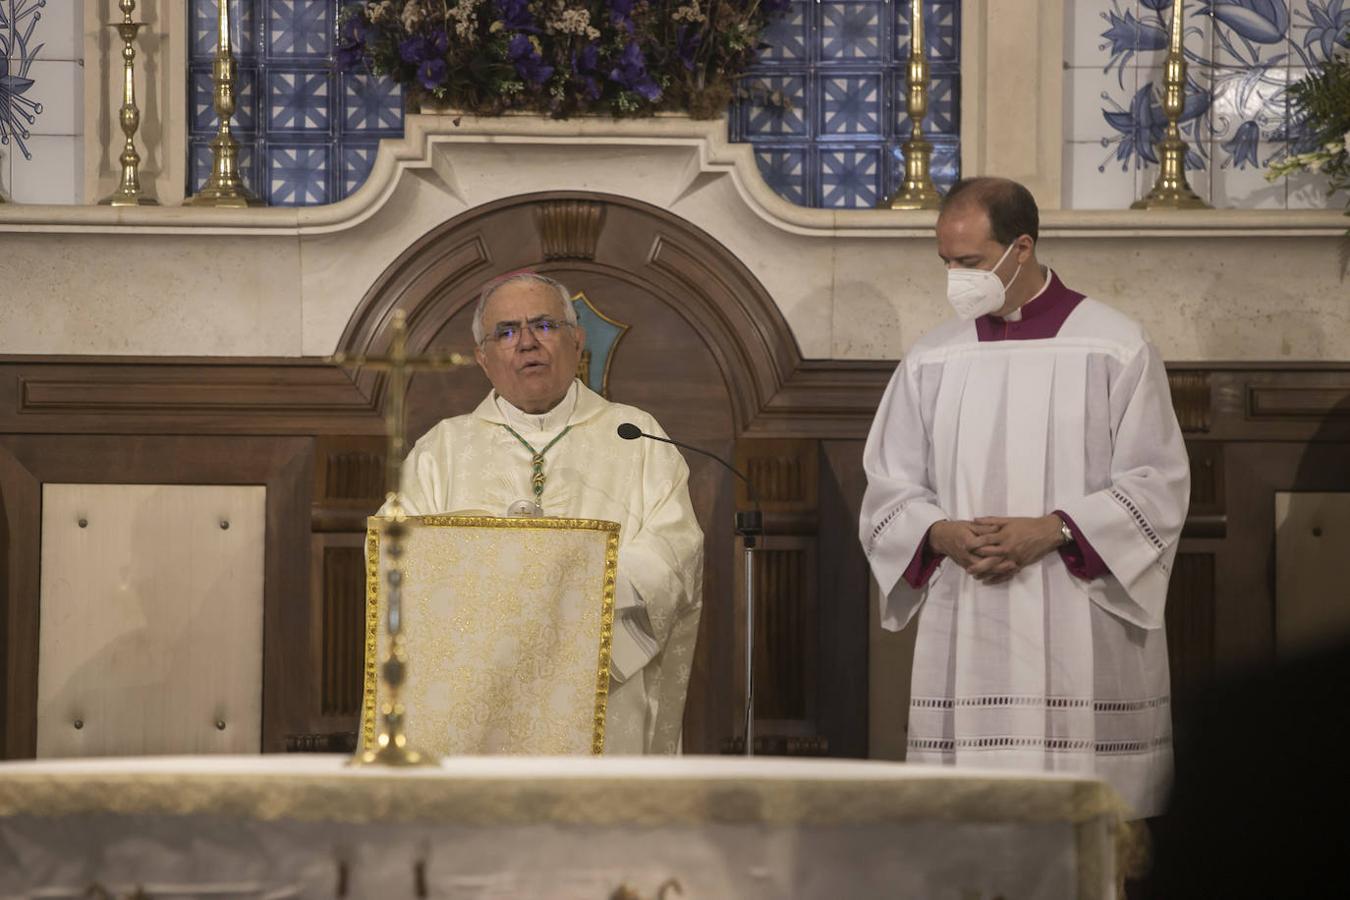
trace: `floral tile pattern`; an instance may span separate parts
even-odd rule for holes
[[[1265,182],[1264,173],[1270,162],[1300,149],[1303,138],[1291,121],[1287,88],[1330,55],[1333,47],[1350,33],[1349,0],[1191,0],[1184,5],[1188,82],[1180,128],[1191,149],[1186,162],[1193,188],[1216,207],[1271,208],[1326,206],[1326,195],[1305,189],[1307,185]],[[1161,106],[1163,66],[1171,17],[1171,0],[1077,0],[1066,6],[1066,174],[1065,206],[1072,208],[1118,208],[1121,187],[1111,172],[1132,173],[1145,193],[1157,165],[1156,146],[1167,124]],[[1089,177],[1091,159],[1100,178]]]
[[[233,123],[242,146],[240,169],[246,185],[274,205],[307,205],[333,202],[354,192],[368,176],[379,140],[403,134],[403,102],[400,87],[386,80],[335,70],[332,60],[338,0],[231,0],[232,43],[239,61],[240,91]],[[189,79],[189,192],[199,191],[210,171],[209,143],[218,125],[212,104],[211,66],[218,35],[216,0],[191,0]]]
[[[32,0],[0,0],[0,146],[7,157],[14,152],[29,160],[33,158],[29,146],[34,127],[43,112],[43,104],[31,94],[36,83],[31,71],[43,46],[42,36],[36,33],[41,16],[40,5]]]
[[[731,115],[731,140],[752,142],[764,178],[781,196],[799,205],[866,209],[893,192],[903,178],[903,145],[910,131],[906,108],[906,64],[910,43],[909,4],[892,0],[823,0],[809,3],[796,0],[783,20],[765,32],[760,58],[745,79],[742,95]],[[924,134],[934,143],[933,173],[940,190],[959,178],[960,0],[925,0],[924,21],[932,84]]]
[[[0,198],[20,203],[69,204],[85,203],[83,178],[84,40],[83,30],[84,10],[81,4],[51,0],[0,0]]]

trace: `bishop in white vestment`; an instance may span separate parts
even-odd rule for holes
[[[536,505],[543,515],[608,520],[621,525],[605,746],[606,753],[673,753],[679,750],[684,703],[701,608],[703,538],[688,493],[688,466],[675,446],[651,440],[627,441],[617,436],[618,425],[629,421],[647,433],[665,436],[655,419],[639,409],[605,400],[574,378],[583,341],[565,286],[533,273],[519,273],[489,284],[480,300],[474,323],[478,359],[495,387],[472,413],[441,421],[416,443],[403,465],[402,505],[409,516],[474,510],[500,516]]]
[[[890,381],[865,447],[866,490],[859,534],[881,590],[882,627],[897,631],[918,615],[907,754],[909,761],[1001,768],[1091,772],[1112,784],[1139,817],[1157,815],[1165,805],[1172,767],[1170,692],[1163,605],[1189,498],[1189,467],[1161,359],[1139,325],[1105,305],[1071,290],[1036,260],[1037,216],[1034,201],[1022,186],[997,179],[971,179],[950,191],[938,222],[939,252],[949,268],[949,298],[960,315],[917,341]]]

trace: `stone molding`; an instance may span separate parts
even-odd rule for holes
[[[586,118],[558,121],[527,115],[486,118],[444,115],[410,115],[403,140],[383,141],[370,176],[361,189],[341,202],[319,207],[222,210],[175,207],[117,209],[89,206],[32,206],[9,204],[0,209],[0,231],[12,232],[282,235],[321,235],[353,229],[383,210],[404,178],[429,169],[451,195],[465,196],[453,159],[455,145],[490,145],[504,149],[546,146],[568,147],[569,158],[611,158],[615,151],[684,153],[683,177],[664,199],[668,206],[720,179],[728,178],[747,209],[768,224],[785,233],[827,239],[930,239],[935,216],[932,212],[812,209],[788,203],[772,191],[759,174],[751,145],[729,143],[723,120],[694,120],[675,115],[633,120]],[[1342,234],[1346,222],[1337,210],[1078,211],[1046,209],[1041,220],[1045,237],[1110,237],[1129,238],[1241,236],[1322,237]],[[1057,205],[1057,198],[1046,198],[1046,207]]]

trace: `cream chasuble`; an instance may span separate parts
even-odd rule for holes
[[[1003,768],[1091,772],[1111,783],[1141,817],[1162,810],[1171,776],[1171,717],[1164,601],[1189,497],[1188,461],[1161,360],[1138,325],[1102,304],[1069,293],[1051,275],[1046,284],[1065,295],[1067,317],[1042,339],[990,339],[988,322],[949,322],[920,339],[891,379],[865,447],[867,481],[860,535],[881,590],[882,626],[899,631],[918,613],[907,758],[912,761]],[[987,516],[1040,516],[1059,510],[1110,571],[1088,580],[1074,575],[1061,554],[1053,552],[1001,585],[985,586],[947,558],[917,588],[905,577],[934,522]],[[993,321],[1005,331],[1034,323]]]
[[[409,516],[477,510],[501,517],[515,503],[535,500],[531,454],[522,441],[539,451],[557,439],[543,456],[544,485],[540,499],[544,515],[604,520],[618,522],[621,530],[605,753],[673,753],[679,750],[684,703],[701,608],[703,538],[688,493],[688,466],[674,446],[650,440],[627,441],[617,437],[617,425],[629,421],[648,433],[665,435],[653,417],[633,407],[609,402],[576,381],[556,408],[542,415],[524,413],[492,392],[472,413],[441,421],[416,443],[403,466],[403,505]]]

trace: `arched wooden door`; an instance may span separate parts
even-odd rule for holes
[[[609,399],[641,407],[656,416],[672,437],[730,459],[747,424],[800,358],[794,340],[775,305],[748,271],[723,246],[669,213],[631,200],[594,194],[552,193],[512,198],[472,210],[430,232],[397,260],[371,288],[338,347],[350,353],[381,352],[388,340],[387,328],[396,309],[408,314],[411,350],[472,351],[471,317],[478,290],[487,279],[525,266],[560,280],[575,292],[582,292],[603,315],[631,326],[613,350],[608,382]],[[686,715],[685,746],[689,752],[716,752],[741,729],[743,626],[737,612],[733,518],[735,503],[733,477],[710,459],[688,453],[693,503],[705,536],[704,611]],[[487,393],[490,384],[478,369],[416,374],[408,390],[408,434],[415,439],[442,418],[471,411]],[[357,375],[379,399],[383,389],[376,375]]]

